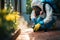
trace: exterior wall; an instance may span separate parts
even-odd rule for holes
[[[19,11],[23,13],[26,13],[26,0],[17,0],[17,11]],[[5,6],[7,9],[7,4],[10,4],[10,1],[14,9],[15,5],[15,0],[4,0],[5,2]],[[1,7],[1,6],[0,5],[0,7]]]
[[[17,11],[21,12],[21,7],[20,9],[21,5],[21,0],[18,0],[17,3]]]
[[[26,0],[21,0],[21,9],[22,13],[26,13]]]

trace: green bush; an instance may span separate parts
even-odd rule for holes
[[[31,0],[27,0],[26,7],[27,13],[30,14],[31,14],[32,9],[31,6]]]
[[[18,22],[17,23],[19,16],[18,14],[20,13],[16,11],[14,12],[10,12],[10,9],[0,9],[0,38],[6,36],[10,36],[12,32],[13,33],[17,28]]]

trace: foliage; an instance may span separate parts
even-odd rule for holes
[[[0,36],[4,36],[5,35],[9,36],[11,33],[17,29],[18,21],[18,20],[20,16],[18,14],[20,13],[16,11],[12,12],[10,12],[10,9],[0,9]]]
[[[29,13],[30,14],[32,10],[31,5],[31,0],[27,0],[26,7],[27,13]]]

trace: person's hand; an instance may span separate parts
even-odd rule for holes
[[[38,31],[41,26],[42,25],[38,23],[38,24],[35,25],[34,30],[34,31]]]

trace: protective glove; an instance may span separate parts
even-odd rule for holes
[[[41,26],[42,25],[38,23],[38,24],[35,25],[34,30],[34,31],[38,31]]]
[[[42,25],[44,25],[44,21],[42,21],[38,22]]]

